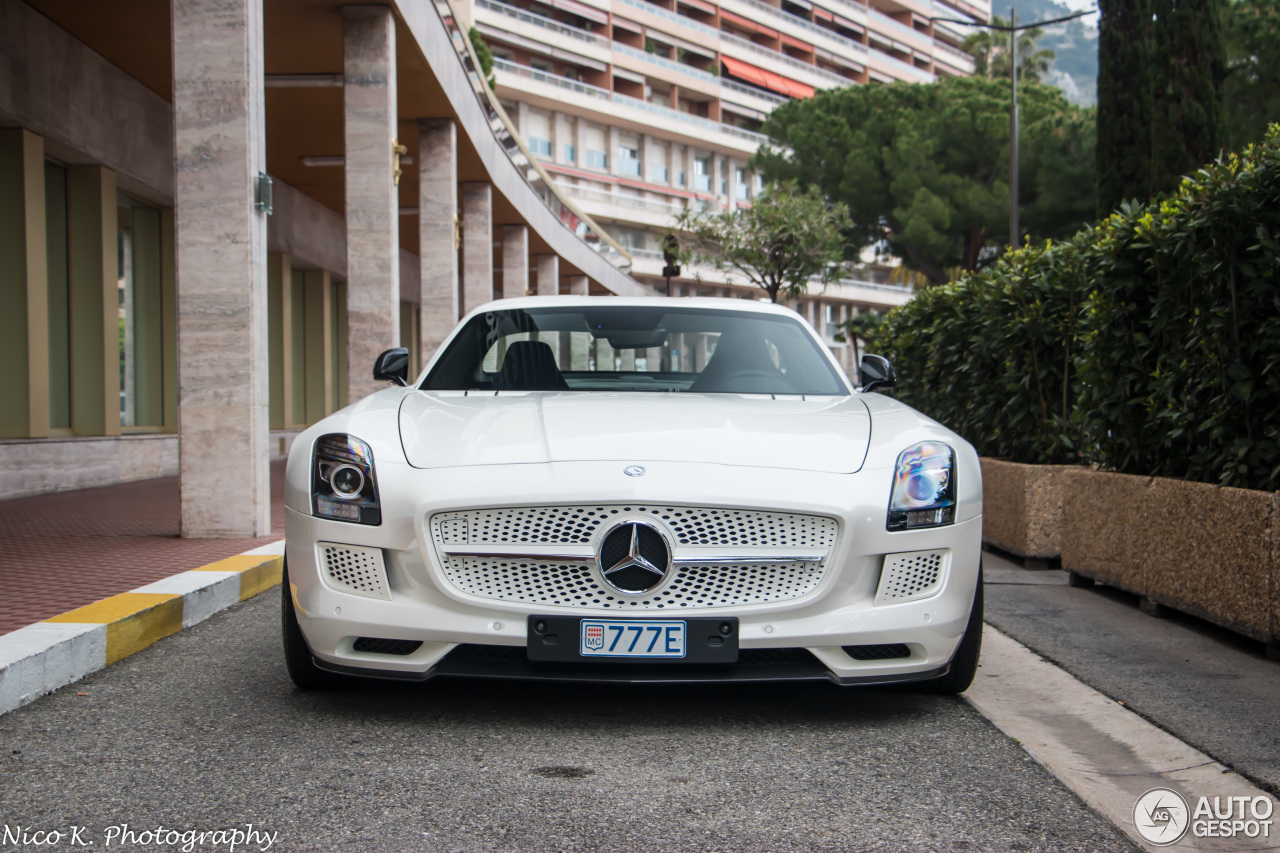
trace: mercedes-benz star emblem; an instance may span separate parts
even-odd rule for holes
[[[635,594],[648,592],[660,584],[666,576],[670,566],[670,552],[662,536],[656,528],[643,522],[625,522],[614,527],[602,540],[598,558],[603,577],[608,584],[621,592]]]
[[[627,476],[634,477],[640,477],[645,475],[647,469],[643,466],[637,465],[631,465],[624,468],[624,472]]]

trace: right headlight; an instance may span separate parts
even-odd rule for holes
[[[316,440],[312,474],[312,497],[314,514],[319,517],[369,525],[381,525],[380,506],[371,450],[365,442],[347,434],[326,434]]]
[[[895,531],[942,526],[955,523],[956,493],[954,469],[955,454],[950,446],[936,442],[921,442],[903,451],[897,461],[887,520],[887,530]]]

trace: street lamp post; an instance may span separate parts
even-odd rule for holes
[[[1011,69],[1011,100],[1010,123],[1011,136],[1010,161],[1010,246],[1015,249],[1020,243],[1019,202],[1019,144],[1020,138],[1018,92],[1018,56],[1017,35],[1020,31],[1068,21],[1094,13],[1096,9],[1085,10],[1066,16],[1018,26],[1016,8],[1012,6],[1009,26],[987,23],[980,23],[969,20],[939,17],[930,18],[931,22],[943,22],[1008,32],[1010,41],[1009,49]]]

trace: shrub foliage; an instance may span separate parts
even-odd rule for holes
[[[1176,477],[1255,489],[1280,490],[1280,126],[1272,126],[1264,142],[1211,164],[1185,180],[1173,196],[1144,205],[1124,206],[1102,223],[1066,241],[1045,243],[1012,252],[982,273],[926,292],[891,314],[878,340],[898,368],[900,397],[969,438],[982,454],[1035,463],[1095,463],[1120,472]]]

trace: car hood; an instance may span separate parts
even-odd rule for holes
[[[401,440],[409,464],[419,468],[586,461],[626,461],[710,462],[719,464],[851,474],[862,468],[870,438],[870,414],[858,395],[801,399],[797,397],[773,398],[761,395],[550,392],[501,393],[421,392],[407,394],[399,412]]]

